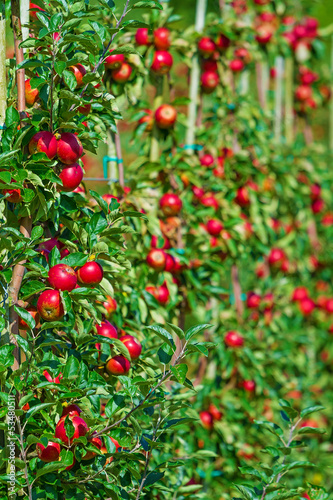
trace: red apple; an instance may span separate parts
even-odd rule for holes
[[[117,329],[108,321],[102,321],[100,325],[96,325],[97,334],[101,335],[105,337],[110,338],[117,339],[118,337]]]
[[[222,51],[226,49],[230,46],[231,42],[231,40],[223,34],[219,34],[216,40],[216,46],[218,50]]]
[[[240,347],[244,345],[244,339],[242,335],[235,331],[230,331],[225,334],[224,339],[225,344],[229,347]]]
[[[298,304],[300,309],[301,313],[305,316],[311,315],[316,306],[314,302],[309,298],[305,298],[301,300],[300,300]]]
[[[306,101],[312,97],[312,90],[310,86],[306,85],[301,85],[297,87],[295,94],[295,96],[298,101]]]
[[[212,236],[218,236],[221,232],[223,229],[223,225],[219,220],[215,219],[209,219],[206,225],[206,229],[208,233]]]
[[[37,309],[39,314],[44,320],[49,321],[59,321],[64,315],[64,310],[59,291],[57,290],[46,290],[41,293],[38,299],[37,304]]]
[[[162,247],[161,245],[159,248],[158,243],[158,237],[155,235],[153,235],[151,239],[151,248],[156,248],[164,250],[170,249],[171,247],[170,241],[166,237],[162,236],[160,237],[163,241]]]
[[[244,62],[240,59],[234,59],[230,61],[229,66],[230,70],[233,72],[239,72],[243,70],[245,66]]]
[[[132,361],[138,359],[141,354],[142,350],[142,346],[141,345],[137,340],[136,338],[130,335],[125,335],[121,337],[120,338],[121,342],[126,346],[129,352]]]
[[[170,48],[171,44],[171,33],[169,29],[162,27],[156,29],[153,34],[154,44],[157,50],[166,50]]]
[[[213,207],[216,211],[219,207],[219,206],[218,202],[214,196],[215,195],[209,194],[208,193],[201,197],[200,202],[200,203],[206,207]]]
[[[77,276],[79,283],[88,286],[94,286],[98,285],[102,281],[103,277],[103,270],[102,266],[98,263],[94,261],[89,261],[77,271]]]
[[[213,417],[210,412],[206,411],[202,411],[199,415],[203,426],[205,429],[210,430],[213,428]]]
[[[216,47],[215,43],[211,38],[207,37],[204,37],[199,40],[198,45],[198,50],[201,55],[205,57],[211,57],[214,53],[216,49]]]
[[[173,64],[173,59],[171,55],[168,51],[156,51],[154,54],[151,69],[155,74],[161,75],[165,74],[169,72]]]
[[[136,33],[135,38],[136,44],[142,46],[146,46],[150,45],[149,37],[148,32],[148,28],[138,28]]]
[[[45,12],[44,9],[43,9],[37,5],[31,2],[30,3],[30,9],[34,9],[44,12]],[[33,19],[37,19],[37,13],[36,11],[32,11],[30,10],[30,15]]]
[[[55,429],[55,437],[61,440],[64,444],[68,445],[68,446],[72,444],[73,440],[86,435],[89,430],[88,426],[84,419],[74,414],[70,414],[65,416],[61,417]],[[70,439],[67,434],[65,426],[65,420],[71,421],[71,422],[74,427],[74,434]]]
[[[105,58],[104,64],[105,68],[110,70],[119,69],[125,61],[125,58],[123,54],[116,54],[112,55],[112,54]],[[112,53],[112,50],[110,50],[110,53]]]
[[[51,286],[57,290],[68,291],[72,291],[76,287],[77,281],[77,277],[74,269],[69,266],[65,264],[58,264],[50,268],[48,275],[48,280]]]
[[[197,198],[199,200],[204,196],[205,192],[202,188],[196,186],[192,186],[192,191],[196,199]]]
[[[209,94],[213,92],[218,85],[219,83],[219,78],[218,74],[214,71],[206,71],[202,73],[201,78],[201,87],[203,91],[205,94]]]
[[[80,141],[76,135],[72,133],[62,133],[57,145],[57,155],[59,160],[66,165],[70,165],[75,164],[77,160],[81,157],[83,153],[83,149],[82,145]]]
[[[63,407],[62,415],[61,416],[63,417],[69,415],[75,415],[79,416],[82,411],[77,404],[65,404],[67,405]]]
[[[73,192],[77,188],[78,188],[83,178],[83,168],[77,163],[73,163],[75,164],[65,166],[60,173],[59,176],[63,184],[58,186],[59,191],[69,192]]]
[[[81,87],[84,85],[83,78],[87,72],[83,65],[79,63],[78,64],[71,66],[68,68],[74,75],[76,79],[77,85],[77,87]]]
[[[247,299],[247,307],[251,309],[255,309],[259,307],[261,302],[261,296],[253,292],[249,292]]]
[[[109,360],[106,365],[106,370],[111,374],[116,376],[119,375],[126,375],[129,371],[131,367],[130,363],[124,356],[120,355],[116,355]]]
[[[46,447],[41,443],[37,443],[36,448],[38,457],[44,462],[48,463],[50,462],[57,461],[59,460],[60,452],[60,444],[49,441]]]
[[[205,167],[211,167],[214,165],[215,161],[214,157],[210,154],[206,153],[200,159],[200,164]]]
[[[245,391],[250,392],[254,392],[256,387],[256,385],[255,381],[251,380],[244,380],[242,384]]]
[[[162,285],[162,286],[157,289],[157,300],[160,304],[164,305],[168,303],[170,296],[169,290],[168,290],[167,286]]]
[[[63,378],[63,374],[60,372],[58,376],[54,378],[51,375],[47,370],[44,370],[43,373],[44,377],[51,383],[58,384],[60,384],[61,379]]]
[[[203,72],[212,72],[217,73],[218,71],[218,66],[216,61],[214,60],[208,59],[210,60],[203,60],[202,63],[201,62]]]
[[[161,198],[159,202],[159,205],[162,211],[165,216],[174,216],[178,215],[182,208],[182,202],[178,195],[171,193],[165,193]]]
[[[37,88],[32,89],[30,83],[31,79],[27,79],[25,82],[25,96],[26,104],[30,106],[34,106],[32,105],[38,100],[39,96],[39,92]]]
[[[148,254],[146,260],[147,264],[155,270],[158,271],[162,271],[165,269],[166,263],[166,253],[162,250],[156,249],[152,249]]]
[[[283,262],[286,258],[286,254],[285,253],[282,249],[278,248],[272,248],[268,257],[268,262],[271,266],[275,266],[279,265],[281,266]]]
[[[88,444],[92,444],[93,445],[100,450],[102,450],[101,449],[103,445],[101,438],[92,436],[89,440],[88,438]],[[92,451],[87,451],[85,455],[82,456],[82,459],[85,460],[89,460],[95,457],[96,455],[96,453]]]
[[[106,316],[108,317],[112,315],[117,309],[117,303],[115,299],[108,295],[107,294],[106,299],[102,304],[103,306],[106,310]]]
[[[125,83],[130,79],[132,72],[132,68],[127,62],[123,62],[120,67],[120,68],[112,70],[111,76],[113,80],[117,83],[121,83],[121,84]]]
[[[30,315],[34,318],[36,326],[37,327],[39,326],[40,316],[38,312],[36,307],[32,305],[28,305],[30,306],[27,306],[26,311],[30,313]],[[20,317],[19,318],[19,329],[24,331],[29,329],[29,328],[26,322]]]
[[[29,143],[29,150],[30,154],[33,154],[42,152],[46,154],[49,159],[53,159],[57,153],[57,141],[55,137],[51,132],[47,131],[40,131],[33,136]]]
[[[271,39],[273,35],[274,28],[269,24],[262,24],[256,28],[256,37],[255,37],[259,44],[264,45],[266,45]]]
[[[163,104],[156,109],[155,114],[155,121],[158,128],[167,130],[173,127],[176,121],[177,117],[177,113],[176,109],[172,106],[167,104]]]
[[[23,199],[21,194],[21,190],[19,188],[17,189],[6,189],[2,190],[3,195],[10,195],[5,199],[9,202],[14,203],[19,203],[23,201]]]
[[[209,407],[209,412],[212,416],[214,421],[219,421],[221,420],[223,415],[221,411],[219,411],[217,407],[213,404],[210,404]]]
[[[146,114],[138,120],[138,125],[145,124],[146,124],[145,131],[149,132],[150,131],[153,129],[154,122],[154,118],[152,110],[148,109],[145,109],[143,110]]]
[[[308,298],[308,291],[306,287],[298,287],[294,289],[292,296],[292,301],[297,302],[305,299]]]
[[[238,205],[242,207],[246,207],[246,206],[250,205],[250,199],[247,188],[243,186],[243,187],[238,188],[235,200]]]

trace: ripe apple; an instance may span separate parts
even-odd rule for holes
[[[312,90],[310,86],[306,85],[299,85],[296,90],[295,92],[295,96],[298,101],[305,101],[311,98],[312,96]]]
[[[302,314],[305,316],[311,315],[316,306],[314,302],[309,298],[308,297],[299,301],[298,306],[299,304],[299,308]]]
[[[48,463],[50,462],[57,461],[59,460],[60,452],[60,444],[49,441],[46,447],[41,443],[37,443],[36,448],[38,457],[44,462]]]
[[[218,202],[214,196],[215,195],[209,194],[208,193],[206,194],[200,198],[200,203],[206,207],[213,207],[216,211],[219,207],[219,206]]]
[[[79,416],[82,411],[77,404],[70,404],[62,403],[66,406],[63,406],[62,417],[69,415],[75,415]]]
[[[231,42],[231,40],[223,34],[219,34],[216,40],[216,46],[218,50],[222,51],[226,49],[230,46]]]
[[[144,46],[149,46],[150,44],[148,32],[148,28],[138,28],[135,36],[135,40],[137,45]]]
[[[86,116],[91,112],[91,104],[89,103],[86,104],[78,107],[78,112]],[[83,124],[85,123],[84,121]]]
[[[84,285],[93,287],[97,285],[102,281],[103,277],[103,269],[101,265],[95,261],[89,261],[77,271],[77,276],[79,283]]]
[[[125,60],[125,58],[123,54],[116,54],[112,55],[112,54],[107,57],[106,58],[104,62],[105,69],[113,70],[121,67]],[[110,50],[110,53],[112,53],[112,50]]]
[[[214,71],[206,71],[202,73],[200,81],[201,81],[201,87],[203,91],[205,94],[209,94],[213,92],[218,85],[219,83],[219,78],[218,74]]]
[[[269,254],[268,259],[268,263],[272,266],[281,266],[283,262],[286,258],[286,254],[285,253],[282,249],[278,248],[272,248]]]
[[[247,307],[251,309],[255,309],[259,307],[261,302],[261,296],[253,292],[249,292],[247,299]]]
[[[212,236],[218,236],[221,232],[223,229],[223,225],[219,220],[215,219],[209,219],[206,225],[206,229],[208,233]]]
[[[206,153],[200,159],[200,164],[203,166],[207,167],[211,167],[214,165],[215,161],[214,157],[210,154]]]
[[[102,450],[101,449],[103,445],[101,438],[92,436],[89,440],[88,438],[88,444],[92,444],[93,445],[100,450]],[[89,460],[95,457],[96,455],[96,453],[92,451],[87,451],[85,455],[82,456],[82,459],[85,460]]]
[[[59,290],[46,290],[41,293],[38,299],[37,304],[37,309],[39,314],[44,320],[49,321],[59,321],[64,315],[64,310]]]
[[[96,325],[97,334],[101,335],[105,337],[110,338],[117,339],[118,337],[117,329],[108,321],[106,320],[102,321],[100,325]]]
[[[108,295],[107,294],[106,299],[102,304],[103,306],[106,310],[106,316],[108,317],[112,315],[117,309],[117,303],[115,299]]]
[[[325,206],[324,200],[320,198],[315,200],[311,203],[311,208],[313,213],[316,214],[321,213],[323,210]]]
[[[30,315],[34,318],[36,326],[37,327],[39,326],[40,316],[38,312],[36,307],[32,305],[28,305],[26,308],[26,311],[30,313]],[[20,317],[19,318],[19,329],[24,331],[29,329],[29,328],[26,322]]]
[[[33,136],[29,143],[29,151],[31,155],[33,154],[42,152],[46,154],[49,159],[53,159],[57,153],[57,141],[55,137],[51,132],[47,131],[40,131]]]
[[[78,188],[83,178],[83,168],[77,163],[73,163],[75,164],[65,166],[60,173],[59,176],[63,184],[58,186],[58,191],[71,192]]]
[[[156,109],[155,114],[155,121],[158,128],[165,130],[169,129],[173,127],[176,121],[177,117],[177,113],[176,109],[172,106],[167,104],[163,104]]]
[[[250,199],[249,195],[248,190],[245,186],[238,188],[235,200],[238,205],[242,207],[246,207],[246,206],[250,205]]]
[[[118,375],[126,375],[129,371],[131,367],[130,363],[124,356],[120,355],[116,355],[109,360],[108,361],[106,365],[106,369],[109,373],[110,374],[117,376]]]
[[[274,28],[269,24],[262,24],[256,28],[256,35],[255,37],[259,44],[264,45],[266,45],[271,39],[273,35],[273,32]]]
[[[59,249],[60,249],[60,242],[56,239],[58,238],[50,238],[50,239],[40,244],[37,250],[45,256],[48,261],[48,256],[51,251],[55,246]]]
[[[34,9],[41,11],[45,12],[44,11],[44,9],[43,9],[37,5],[31,2],[30,3],[30,9]],[[30,16],[35,19],[37,19],[37,13],[36,11],[32,11],[30,10]]]
[[[157,289],[157,300],[160,304],[164,305],[168,303],[170,296],[169,290],[168,290],[167,286],[163,285]]]
[[[196,186],[192,186],[192,191],[194,196],[199,200],[204,196],[205,192],[202,188]]]
[[[141,345],[136,338],[130,335],[125,335],[120,337],[121,342],[126,346],[129,352],[132,361],[138,359],[141,354],[142,350],[142,346]]]
[[[209,407],[208,411],[212,416],[214,421],[219,421],[222,419],[223,413],[220,411],[218,409],[214,404],[210,404]]]
[[[87,72],[83,65],[79,63],[78,64],[71,66],[68,68],[74,75],[76,79],[77,85],[77,87],[81,87],[84,85],[83,78],[86,74]]]
[[[77,277],[74,269],[69,266],[65,264],[58,264],[50,268],[48,275],[48,280],[51,286],[57,290],[68,291],[72,291],[76,287],[77,281]]]
[[[292,296],[292,301],[297,302],[305,299],[308,298],[308,291],[306,287],[302,287],[302,286],[294,289]]]
[[[69,446],[73,443],[73,440],[86,435],[89,430],[88,426],[84,419],[74,414],[71,414],[61,417],[55,428],[55,437],[61,440],[65,444]],[[70,438],[68,437],[65,426],[65,420],[70,421],[74,427],[74,435]]]
[[[325,305],[325,309],[329,314],[333,313],[333,298],[327,298]]]
[[[23,201],[22,194],[21,196],[21,191],[18,187],[18,189],[6,189],[2,190],[3,195],[10,195],[5,199],[9,202],[14,203],[19,203]]]
[[[171,33],[169,29],[162,27],[155,29],[153,34],[154,44],[157,50],[166,50],[170,48],[171,44]]]
[[[150,131],[153,129],[154,122],[154,118],[152,110],[148,109],[145,109],[143,110],[146,114],[138,120],[138,125],[144,124],[145,123],[146,124],[145,131],[149,132]]]
[[[213,417],[211,413],[207,411],[201,411],[199,415],[203,426],[205,429],[210,430],[213,428]]]
[[[218,69],[217,61],[209,59],[208,60],[204,59],[201,64],[202,66],[202,71],[205,72],[212,72],[217,73]]]
[[[214,53],[216,49],[216,47],[215,43],[211,38],[207,37],[203,37],[199,40],[198,45],[198,50],[200,54],[204,57],[211,57]]]
[[[122,84],[127,82],[130,78],[133,70],[131,66],[127,62],[123,62],[119,68],[112,70],[111,76],[113,80],[117,83],[121,83]]]
[[[162,211],[165,216],[174,216],[178,215],[182,208],[182,202],[178,195],[171,193],[165,193],[161,198],[159,202],[159,205]]]
[[[39,96],[39,92],[37,88],[32,89],[31,86],[30,81],[31,83],[31,79],[27,79],[25,82],[25,96],[26,104],[30,106],[34,106],[32,105],[38,100]]]
[[[158,237],[155,235],[153,235],[151,239],[151,248],[156,248],[164,250],[170,249],[171,247],[171,245],[169,239],[163,236],[159,237],[163,240],[163,242],[162,246],[158,247]]]
[[[165,74],[169,72],[173,64],[173,59],[171,54],[167,51],[157,51],[154,53],[153,60],[151,66],[151,70],[155,73],[159,75],[161,75]]]
[[[229,67],[232,72],[240,72],[244,69],[245,65],[243,61],[240,59],[234,59],[229,62]]]
[[[147,264],[151,267],[156,271],[162,271],[165,269],[166,263],[166,254],[163,250],[155,249],[151,249],[147,256],[146,260]]]
[[[250,392],[254,392],[256,388],[256,384],[254,380],[244,380],[242,384],[243,387],[245,391]]]
[[[235,331],[228,331],[224,337],[224,340],[225,344],[229,347],[240,347],[244,345],[244,339],[242,335]]]
[[[57,144],[57,155],[59,160],[63,163],[67,165],[71,165],[76,163],[78,159],[82,156],[83,152],[83,148],[81,142],[75,134],[71,133],[62,133],[60,138]]]

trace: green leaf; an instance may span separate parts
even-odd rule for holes
[[[117,339],[109,339],[112,346],[113,344],[128,361],[131,361],[131,358],[128,350],[126,346],[121,340]],[[98,338],[100,339],[100,342],[102,342],[102,337],[104,338],[104,342],[106,337],[100,336],[99,334]]]
[[[184,364],[180,364],[174,367],[171,366],[170,369],[178,381],[179,382],[183,385],[186,379],[186,375],[188,370],[188,366],[187,365],[183,363]]]
[[[32,330],[35,328],[36,324],[34,319],[32,316],[27,310],[16,305],[14,307],[15,312],[25,321],[31,330]]]
[[[183,330],[176,325],[175,325],[171,323],[167,323],[170,327],[176,334],[180,339],[184,339],[185,338],[185,334]]]
[[[305,426],[307,427],[302,427],[298,430],[298,434],[325,434],[326,432],[326,430],[321,428],[317,428],[311,427]]]
[[[171,334],[166,330],[158,325],[153,325],[145,328],[153,331],[165,342],[174,350],[175,348],[175,346],[173,338]]]
[[[325,409],[326,408],[320,405],[315,405],[317,406],[311,406],[306,408],[302,410],[300,414],[301,418],[304,418],[310,414],[316,412],[321,411]]]
[[[69,266],[74,268],[77,267],[82,267],[87,261],[89,257],[89,256],[80,252],[76,252],[68,255],[62,259],[61,258],[61,263],[67,264]]]
[[[163,10],[163,6],[158,2],[153,0],[140,0],[132,5],[132,9],[136,9],[143,8]]]
[[[36,479],[46,474],[60,470],[60,469],[65,467],[64,465],[58,462],[59,463],[49,463],[45,465],[40,469],[38,469],[35,477]]]
[[[193,336],[206,329],[211,328],[212,325],[206,324],[200,324],[202,325],[197,325],[193,327],[186,331],[185,336],[186,340],[189,341]]]
[[[66,70],[64,70],[62,76],[66,85],[68,86],[71,91],[73,91],[76,89],[77,83],[75,75],[70,71]]]
[[[149,472],[147,476],[144,484],[145,486],[146,487],[151,485],[155,483],[164,477],[164,472]]]
[[[246,500],[254,500],[255,498],[253,491],[249,488],[245,486],[241,485],[234,484],[234,485],[238,490],[243,495]]]

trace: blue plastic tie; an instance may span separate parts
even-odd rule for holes
[[[5,130],[7,128],[5,124],[4,125],[0,125],[0,130]]]
[[[108,175],[107,170],[108,162],[116,162],[117,164],[122,163],[123,163],[123,160],[116,157],[111,157],[106,155],[106,156],[103,157],[103,173],[104,177],[107,181],[108,178]]]
[[[185,145],[180,148],[183,149],[187,150],[191,149],[190,150],[200,151],[204,148],[203,147],[202,145],[192,144],[194,145]]]

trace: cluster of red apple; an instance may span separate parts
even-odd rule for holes
[[[94,261],[90,261],[76,271],[66,264],[58,264],[50,268],[48,275],[48,281],[53,290],[46,290],[42,292],[37,301],[37,310],[40,316],[47,321],[59,321],[64,315],[64,309],[60,292],[63,291],[71,291],[77,287],[77,282],[84,286],[93,287],[98,285],[103,280],[103,270],[100,264]]]
[[[294,51],[295,52],[305,51],[308,52],[311,48],[313,42],[318,36],[318,19],[311,17],[307,17],[299,23],[297,21],[294,17],[290,16],[284,18],[284,24],[289,26],[291,29],[283,34],[286,39]]]
[[[252,292],[248,292],[247,297],[246,304],[247,308],[252,310],[250,317],[253,321],[258,321],[261,316],[261,311],[263,312],[265,325],[269,325],[271,321],[273,316],[274,298],[273,293],[269,292],[262,296],[257,293],[250,291]]]
[[[316,308],[321,311],[329,315],[333,314],[333,298],[325,295],[320,295],[314,300],[310,298],[309,292],[307,288],[303,286],[300,286],[295,288],[292,294],[291,299],[292,301],[297,303],[300,310],[304,316],[309,316]],[[316,285],[317,291],[327,291],[328,287],[327,283],[320,281]],[[331,334],[333,331],[333,325],[328,329]]]
[[[256,34],[256,39],[260,45],[266,45],[272,38],[278,28],[278,18],[274,13],[267,11],[261,13],[256,17],[254,25],[255,30]]]
[[[167,104],[163,104],[154,111],[147,109],[143,109],[144,114],[138,121],[138,126],[145,124],[145,131],[148,132],[152,130],[155,123],[158,128],[162,130],[166,130],[170,129],[175,125],[177,118],[177,111],[173,105]]]
[[[312,84],[318,80],[318,74],[314,72],[310,69],[305,66],[301,66],[299,69],[299,76],[301,83],[295,90],[295,98],[300,104],[300,108],[301,112],[305,112],[308,107],[313,109],[317,106],[313,96]]]
[[[161,27],[154,30],[152,40],[149,35],[148,28],[139,28],[136,33],[135,37],[135,41],[138,46],[144,46],[148,47],[152,44],[154,45],[155,49],[150,67],[151,71],[157,75],[162,75],[169,72],[173,64],[173,58],[168,50],[171,46],[171,31],[164,27]]]
[[[82,411],[76,404],[69,404],[63,408],[62,416],[56,426],[55,431],[55,437],[62,442],[66,449],[75,449],[75,445],[74,440],[88,435],[88,444],[97,448],[102,454],[106,454],[107,450],[101,438],[93,435],[97,433],[89,434],[89,428],[86,422],[80,415]],[[48,463],[60,460],[61,446],[58,442],[49,441],[45,447],[41,442],[36,445],[37,456],[44,462]],[[89,450],[82,456],[82,460],[90,460],[96,456],[97,452]],[[66,425],[69,419],[74,429],[73,437],[69,437],[66,430]],[[114,438],[110,437],[111,440],[115,446],[117,453],[120,448],[119,444]],[[65,468],[69,470],[73,468],[76,462],[75,456],[73,454],[73,463]],[[106,462],[106,464],[110,463],[113,458],[109,457]]]
[[[75,134],[66,132],[62,133],[57,140],[55,135],[48,131],[40,131],[33,136],[29,143],[29,151],[31,155],[38,153],[44,153],[51,160],[57,157],[61,165],[61,171],[59,175],[63,185],[58,187],[60,191],[70,192],[77,188],[83,179],[83,169],[77,162],[83,153],[83,148],[81,142]],[[21,189],[5,189],[2,193],[10,195],[6,199],[13,203],[18,203],[22,201]]]
[[[224,414],[220,411],[218,409],[215,405],[211,403],[208,408],[208,410],[203,411],[199,414],[203,427],[207,429],[207,430],[211,430],[214,426],[214,422],[217,422],[221,420]]]

